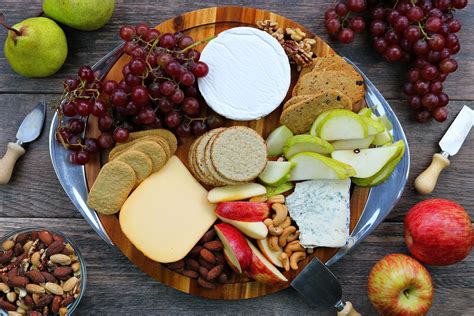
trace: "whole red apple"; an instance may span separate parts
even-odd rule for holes
[[[431,276],[426,268],[413,258],[403,254],[391,254],[386,256],[376,263],[369,274],[368,283],[368,296],[375,309],[382,315],[386,316],[397,315],[425,315],[431,306],[434,292]]]
[[[406,243],[410,252],[414,257],[423,262],[430,265],[442,266],[456,263],[464,259],[469,255],[474,244],[474,231],[472,227],[470,218],[466,211],[458,204],[449,200],[436,198],[438,199],[430,199],[420,202],[410,209],[404,221],[404,235]]]

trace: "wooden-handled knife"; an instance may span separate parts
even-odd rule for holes
[[[338,316],[362,316],[354,308],[351,302],[342,301],[342,289],[338,280],[325,264],[315,257],[311,261],[291,283],[291,286],[295,289],[311,303],[321,308],[335,308],[338,312]]]
[[[451,164],[447,158],[458,153],[459,150],[466,138],[474,123],[474,111],[467,106],[463,106],[463,107],[439,143],[442,152],[434,154],[432,161],[429,167],[418,176],[415,180],[415,187],[418,192],[422,194],[428,194],[432,192],[436,186],[437,180],[442,170]]]
[[[10,180],[16,162],[25,152],[23,145],[26,143],[32,142],[38,138],[42,131],[45,119],[47,102],[40,102],[35,107],[24,119],[20,126],[16,135],[16,142],[12,142],[8,143],[7,151],[4,156],[0,160],[0,184],[7,184]]]

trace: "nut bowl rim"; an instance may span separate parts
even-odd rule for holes
[[[80,284],[80,291],[79,295],[68,307],[68,311],[67,315],[73,315],[83,296],[85,292],[87,284],[87,270],[85,261],[77,245],[72,238],[59,231],[41,226],[30,226],[26,227],[20,228],[9,231],[3,235],[0,239],[0,244],[9,239],[13,236],[17,234],[32,231],[38,231],[45,230],[57,235],[61,236],[66,242],[71,244],[78,258],[78,260],[81,266],[80,270],[81,274],[79,278]],[[1,308],[0,311],[0,316],[7,315],[9,314]]]

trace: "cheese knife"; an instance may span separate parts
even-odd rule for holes
[[[46,110],[47,102],[39,102],[33,109],[24,119],[20,126],[16,135],[16,142],[9,142],[7,148],[5,155],[0,160],[0,184],[7,184],[11,177],[16,161],[25,153],[24,144],[32,142],[38,138],[42,130],[46,115]]]
[[[291,283],[291,286],[310,302],[322,308],[335,308],[338,312],[338,316],[359,316],[362,315],[355,310],[351,302],[342,300],[342,290],[341,285],[334,275],[325,264],[315,257],[311,261]]]
[[[465,105],[461,110],[447,131],[439,142],[439,147],[443,150],[439,153],[434,154],[430,166],[417,177],[414,184],[417,191],[422,194],[428,194],[432,192],[436,186],[437,180],[442,170],[451,164],[448,157],[456,155],[467,137],[474,123],[474,111],[469,107]]]

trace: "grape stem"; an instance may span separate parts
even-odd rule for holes
[[[216,38],[217,36],[218,35],[214,35],[200,41],[193,44],[181,50],[179,53],[183,53],[189,50],[204,43],[208,42]]]
[[[418,22],[418,25],[425,39],[430,39],[430,38],[426,32],[425,31],[422,25],[421,26],[421,22]]]
[[[8,30],[15,32],[17,36],[21,36],[23,34],[20,31],[12,27],[5,22],[4,16],[2,12],[0,12],[0,25],[1,25]]]

